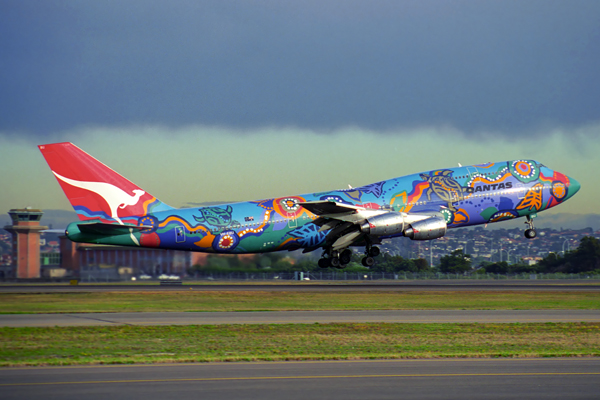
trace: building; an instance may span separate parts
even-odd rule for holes
[[[3,228],[12,234],[12,270],[8,277],[15,277],[21,279],[25,279],[40,278],[40,232],[49,228],[40,225],[40,221],[43,214],[42,210],[36,209],[26,208],[24,209],[11,209],[8,213],[12,221],[12,225],[8,225]]]
[[[69,240],[65,235],[60,238],[61,267],[67,275],[83,278],[87,280],[105,280],[120,279],[140,275],[158,276],[164,274],[184,276],[190,267],[196,263],[199,254],[191,252],[159,249],[76,243]]]

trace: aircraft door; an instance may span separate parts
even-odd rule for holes
[[[467,171],[471,179],[477,174],[478,174],[478,170],[477,168],[473,166],[469,166],[468,168],[467,166]]]
[[[297,226],[297,219],[294,218],[294,214],[290,213],[287,213],[287,217],[288,225],[289,228],[296,228]]]
[[[467,169],[468,176],[471,184],[470,188],[469,186],[468,186],[463,189],[464,191],[463,198],[464,196],[465,195],[469,196],[467,195],[473,194],[473,193],[475,186],[473,180],[479,173],[478,169],[474,166],[468,166]]]
[[[524,198],[527,191],[526,187],[521,183],[517,183],[517,195],[518,199],[522,199]]]
[[[184,227],[180,226],[175,227],[176,243],[181,243],[185,242],[186,238],[185,237],[185,232]]]
[[[459,193],[458,191],[451,191],[450,194],[451,199],[450,202],[452,203],[456,202],[461,201],[465,198],[464,197],[463,193]]]

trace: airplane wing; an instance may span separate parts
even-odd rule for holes
[[[366,214],[378,213],[377,211],[358,206],[340,203],[333,201],[314,201],[298,203],[303,207],[319,217],[312,222],[320,227],[319,232],[330,230],[325,240],[335,249],[342,248],[360,240],[365,236],[360,228],[360,224],[366,220]],[[315,249],[306,249],[307,252]]]
[[[330,215],[351,213],[355,213],[359,210],[364,208],[356,206],[340,203],[333,201],[312,201],[310,202],[300,202],[299,204],[306,209],[311,212],[319,216],[324,215]]]
[[[333,228],[339,225],[343,222],[355,224],[365,219],[364,214],[368,210],[362,207],[330,201],[314,201],[310,202],[300,202],[299,204],[306,209],[319,217],[312,222],[321,227],[319,231],[322,231]]]
[[[319,232],[328,231],[326,238],[326,246],[334,250],[339,250],[358,243],[375,243],[380,242],[380,237],[386,237],[404,234],[412,239],[425,240],[443,236],[446,231],[447,226],[443,216],[439,211],[425,211],[417,213],[410,213],[396,212],[383,209],[376,210],[368,208],[329,201],[299,202],[302,207],[319,216],[312,222],[319,227]],[[306,249],[310,251],[315,249]]]

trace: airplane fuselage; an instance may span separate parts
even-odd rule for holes
[[[354,208],[354,213],[342,214],[341,220],[359,224],[364,220],[391,213],[406,223],[402,229],[378,236],[379,239],[407,235],[406,230],[413,221],[433,216],[444,221],[448,229],[483,224],[531,216],[562,203],[578,191],[579,183],[563,174],[552,170],[532,160],[518,160],[429,171],[391,179],[355,188],[198,208],[174,209],[165,206],[157,199],[145,201],[143,215],[119,217],[125,226],[138,226],[144,229],[131,229],[115,236],[81,231],[79,222],[68,226],[67,235],[72,241],[222,253],[254,253],[285,250],[305,249],[312,250],[328,245],[328,236],[335,228],[328,229],[323,220],[332,215],[315,214],[313,208],[301,205],[313,202],[330,202]],[[115,221],[109,214],[75,206],[76,211],[100,222]]]

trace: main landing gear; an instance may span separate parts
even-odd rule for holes
[[[321,268],[327,268],[331,267],[341,269],[345,268],[347,264],[351,261],[352,253],[353,252],[347,248],[341,251],[324,251],[322,258],[318,262],[318,266]],[[375,263],[374,258],[380,254],[380,248],[368,245],[365,253],[365,257],[362,258],[362,265],[368,267],[372,266]]]
[[[365,254],[366,256],[362,258],[361,262],[363,266],[367,267],[371,267],[374,263],[375,262],[374,257],[378,256],[380,254],[380,250],[377,246],[372,246],[369,244],[366,248]]]
[[[351,260],[352,252],[350,249],[345,249],[341,251],[326,251],[318,262],[318,266],[321,268],[326,268],[331,267],[341,269],[345,267]]]
[[[528,225],[528,229],[525,230],[524,235],[527,239],[532,239],[536,237],[537,233],[534,227],[533,221],[531,215],[526,215],[527,220],[524,224]]]

